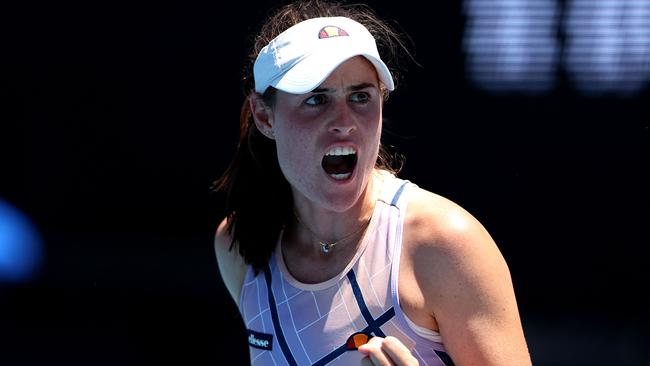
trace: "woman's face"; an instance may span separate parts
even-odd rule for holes
[[[382,96],[376,71],[372,64],[361,55],[344,62],[314,91],[304,94],[290,94],[278,90],[269,120],[276,144],[279,164],[284,175],[290,184],[296,201],[305,198],[323,209],[339,212],[349,209],[359,200],[371,176],[376,160],[380,143],[382,112]]]

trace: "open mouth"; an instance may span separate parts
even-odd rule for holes
[[[349,178],[354,170],[357,162],[357,153],[352,147],[334,147],[326,153],[322,160],[321,165],[325,172],[333,178],[337,180],[344,180]]]

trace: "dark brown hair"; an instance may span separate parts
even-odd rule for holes
[[[225,173],[213,185],[214,190],[224,190],[227,195],[226,201],[227,229],[232,239],[230,250],[236,245],[246,263],[252,265],[256,273],[267,263],[276,245],[280,231],[289,220],[292,214],[293,200],[289,184],[281,172],[277,158],[275,142],[261,134],[255,125],[247,98],[254,90],[253,65],[260,50],[286,29],[305,20],[318,17],[343,16],[354,20],[364,25],[375,38],[382,59],[388,66],[395,80],[397,79],[396,65],[400,50],[409,53],[397,32],[381,19],[366,5],[347,5],[342,3],[319,0],[303,0],[286,5],[278,9],[266,20],[255,39],[244,70],[243,85],[247,97],[242,106],[240,116],[240,131],[239,142],[234,158]],[[400,169],[394,166],[395,157],[387,153],[382,145],[376,164],[377,168],[388,170],[395,173]],[[275,88],[269,87],[262,97],[265,103],[270,106],[274,105]]]

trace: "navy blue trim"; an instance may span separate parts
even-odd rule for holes
[[[372,327],[368,326],[366,329],[377,328],[389,321],[395,314],[395,311],[393,307],[392,307],[388,310],[373,322]],[[365,329],[363,330],[366,331]]]
[[[289,365],[294,366],[298,366],[293,356],[287,343],[280,325],[279,318],[274,297],[272,290],[272,278],[269,266],[267,265],[264,269],[264,273],[267,287],[269,307],[271,312],[275,333],[277,337],[277,340],[287,361]]]
[[[402,184],[396,193],[391,202],[392,207],[393,206],[396,206],[396,204],[400,197],[408,181]]]
[[[358,305],[362,314],[368,325],[362,330],[360,332],[382,337],[386,337],[386,336],[380,327],[391,319],[395,314],[394,308],[392,307],[376,319],[374,319],[368,309],[357,281],[353,270],[350,270],[347,275],[354,293]],[[347,347],[347,339],[344,344],[331,352],[312,365],[313,366],[320,366],[325,365],[335,359],[348,350]]]
[[[441,360],[445,366],[455,366],[454,363],[448,354],[442,351],[434,350],[434,351],[436,354]]]
[[[311,365],[314,366],[322,366],[327,364],[337,358],[341,355],[347,351],[347,342],[341,346],[331,352],[313,364]]]
[[[381,326],[390,320],[395,314],[394,308],[392,307],[388,310],[377,319],[373,319],[371,324],[370,324],[360,332],[369,333],[376,331]],[[322,366],[327,364],[337,358],[348,350],[347,347],[347,339],[344,344],[331,352],[316,362],[311,366]]]
[[[362,314],[368,325],[370,328],[375,322],[375,320],[370,313],[368,309],[357,281],[353,270],[350,270],[347,275],[348,278],[351,284],[352,289],[358,305],[360,309]],[[374,334],[381,337],[386,337],[379,327],[374,327],[372,330]]]

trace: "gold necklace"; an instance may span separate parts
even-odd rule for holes
[[[359,233],[366,228],[370,221],[372,217],[372,213],[366,222],[357,230],[352,233],[347,235],[340,239],[336,241],[332,242],[323,241],[319,239],[317,234],[313,231],[305,224],[301,221],[294,207],[293,211],[294,215],[298,222],[302,225],[316,238],[318,242],[321,247],[321,251],[325,254],[327,254],[338,244],[345,241],[351,237]]]

